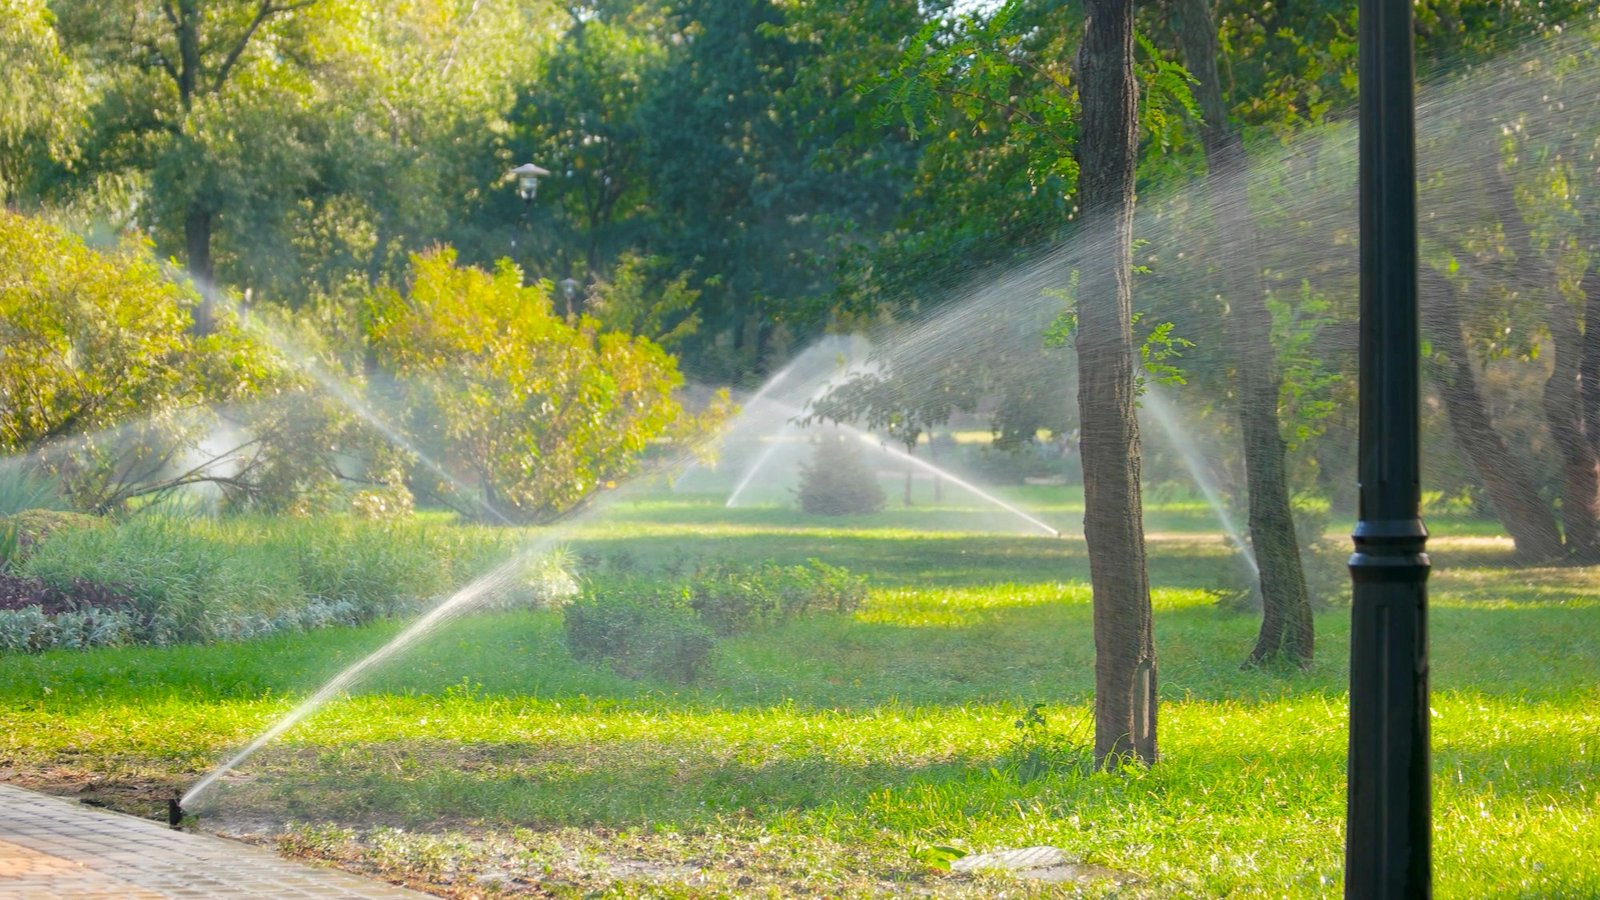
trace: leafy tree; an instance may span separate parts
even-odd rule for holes
[[[506,261],[493,273],[457,266],[454,251],[442,250],[416,256],[407,290],[380,289],[371,299],[367,329],[379,361],[398,379],[416,434],[427,435],[447,452],[444,462],[471,471],[492,509],[530,521],[545,521],[566,512],[607,482],[630,473],[650,441],[689,434],[699,425],[671,395],[682,380],[674,360],[649,339],[601,330],[598,321],[583,316],[570,324],[552,310],[548,281],[524,287],[520,270]]]
[[[61,160],[69,158],[76,143],[78,118],[82,111],[82,86],[77,67],[62,53],[53,25],[54,18],[43,0],[0,0],[0,69],[6,73],[6,93],[0,100],[0,204],[10,200],[29,177],[33,158],[41,155]]]
[[[135,497],[201,481],[229,481],[232,477],[213,470],[206,460],[179,465],[194,454],[216,422],[212,408],[249,399],[280,380],[268,358],[231,328],[199,339],[186,331],[198,297],[170,280],[141,240],[130,238],[114,252],[103,254],[85,247],[82,241],[38,220],[0,212],[0,452],[28,454],[39,466],[62,478],[77,505],[102,512]]]
[[[305,190],[309,169],[304,137],[310,125],[302,115],[313,89],[304,63],[310,51],[307,34],[295,26],[315,0],[115,0],[110,3],[58,0],[61,33],[74,54],[86,60],[102,90],[96,98],[85,163],[90,169],[131,170],[150,180],[146,206],[162,239],[180,233],[189,271],[207,287],[216,281],[212,235],[221,216],[233,215],[245,224],[271,219]],[[200,329],[208,327],[209,305],[198,311]]]

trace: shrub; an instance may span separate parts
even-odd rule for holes
[[[16,571],[27,583],[12,592],[27,595],[12,606],[39,606],[35,596],[46,590],[78,600],[50,607],[44,616],[90,607],[127,609],[136,626],[130,640],[148,644],[248,639],[272,633],[360,623],[414,611],[501,563],[520,537],[511,531],[404,519],[379,524],[342,516],[295,520],[255,517],[201,518],[147,514],[111,527],[62,531],[40,546]],[[492,598],[502,607],[554,602],[575,590],[559,555],[531,564],[512,587]],[[121,596],[120,605],[88,596],[89,584],[110,585]]]
[[[38,544],[54,533],[103,527],[107,521],[95,516],[52,509],[27,509],[10,516],[0,518],[0,566],[20,564]]]
[[[33,652],[57,647],[76,648],[119,645],[132,642],[148,630],[131,597],[117,587],[77,579],[65,588],[54,587],[41,580],[0,570],[0,650]]]
[[[816,442],[811,463],[801,465],[799,486],[796,492],[803,512],[816,515],[848,515],[873,513],[882,510],[886,501],[885,494],[875,475],[862,459],[856,442],[841,436],[825,436]]]
[[[711,630],[702,624],[682,593],[666,587],[640,582],[619,582],[609,586],[592,586],[565,609],[564,628],[567,645],[575,658],[587,662],[607,662],[617,674],[630,678],[652,678],[686,683],[695,679],[707,666],[714,640]]]
[[[759,630],[814,613],[854,611],[865,596],[865,579],[812,559],[803,565],[785,566],[770,562],[749,564],[727,561],[704,562],[680,572],[681,562],[675,562],[671,573],[640,572],[632,559],[622,559],[623,570],[589,582],[577,600],[567,607],[564,622],[567,643],[575,658],[587,661],[608,661],[616,672],[626,677],[649,677],[686,682],[692,680],[706,665],[714,639]]]
[[[647,338],[603,331],[600,322],[588,316],[569,323],[552,308],[548,282],[524,287],[521,272],[506,262],[493,273],[456,265],[454,251],[445,250],[414,257],[408,291],[380,290],[368,303],[367,334],[379,361],[396,376],[415,432],[443,444],[443,459],[481,476],[489,503],[499,512],[529,521],[546,521],[572,508],[600,485],[629,473],[653,439],[697,434],[706,423],[685,412],[672,394],[683,382],[675,359]]]
[[[773,626],[816,612],[853,612],[865,595],[865,579],[814,559],[804,565],[783,566],[770,562],[753,565],[728,562],[711,563],[696,570],[686,588],[691,606],[718,636],[728,636]]]

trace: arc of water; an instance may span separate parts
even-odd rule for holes
[[[737,508],[741,496],[770,461],[787,438],[799,430],[791,419],[786,419],[783,426],[772,436],[768,445],[759,456],[753,465],[749,467],[725,502],[725,508]]]
[[[219,291],[210,289],[215,301],[232,311],[248,332],[277,351],[348,409],[381,433],[390,441],[414,456],[418,462],[445,482],[461,496],[467,498],[479,509],[507,525],[515,524],[508,517],[471,492],[439,463],[435,461],[349,389],[344,380],[329,372],[316,361],[311,353],[298,346],[295,341],[271,328],[257,318],[248,316]]]
[[[797,356],[757,390],[745,404],[747,407],[761,402],[773,390],[788,379],[793,373],[801,361],[802,356]],[[672,482],[673,489],[677,490],[684,479],[700,465],[692,459],[688,463]],[[734,505],[733,501],[740,490],[736,489],[735,493],[725,505],[730,508]],[[746,482],[741,482],[741,489]]]
[[[771,443],[758,457],[753,465],[748,468],[725,503],[725,508],[735,508],[743,493],[770,461],[785,439],[800,430],[793,420],[804,412],[804,408],[825,395],[837,384],[837,377],[828,377],[812,392],[799,408],[770,398],[771,389],[798,363],[798,359],[750,398],[746,405],[747,410],[763,404],[769,404],[785,412],[784,424],[771,438]],[[845,367],[848,374],[848,362]]]
[[[1147,385],[1143,400],[1143,406],[1157,422],[1169,443],[1178,453],[1194,484],[1201,492],[1228,538],[1244,559],[1254,576],[1259,577],[1259,567],[1252,548],[1235,522],[1217,484],[1197,450],[1195,442],[1183,435],[1175,410],[1155,385]]]
[[[547,539],[512,558],[451,596],[415,621],[389,642],[340,673],[225,762],[189,789],[178,802],[187,809],[204,796],[212,785],[272,741],[291,729],[329,701],[349,688],[374,667],[415,644],[435,628],[453,616],[467,610],[475,602],[508,585],[529,561],[548,549],[552,541]]]
[[[1061,537],[1063,532],[1016,506],[943,468],[890,445],[868,432],[846,423],[836,423],[839,429],[868,445],[873,446],[893,457],[941,477],[987,502],[1018,517],[1052,537]],[[787,408],[793,416],[803,412],[799,408],[773,400],[767,402]]]
[[[998,507],[1017,516],[1052,537],[1061,537],[1063,532],[1012,504],[988,492],[942,468],[888,444],[871,434],[847,425],[840,425],[841,429],[867,444],[876,446],[882,451],[896,458],[935,474]]]

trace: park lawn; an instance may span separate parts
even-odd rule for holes
[[[1084,861],[1139,875],[1132,893],[1154,896],[1325,896],[1341,885],[1348,611],[1338,606],[1318,614],[1318,661],[1306,672],[1240,671],[1257,622],[1218,606],[1218,588],[1239,582],[1225,542],[1191,503],[1152,508],[1149,520],[1162,696],[1162,761],[1150,770],[1096,773],[1083,764],[1092,687],[1090,613],[1082,540],[982,532],[996,520],[955,503],[838,521],[807,519],[776,507],[725,511],[714,498],[642,497],[574,527],[568,544],[579,558],[657,560],[706,555],[797,561],[815,557],[869,576],[874,590],[855,616],[814,618],[720,644],[712,672],[693,685],[630,681],[573,660],[563,646],[559,612],[529,611],[479,615],[455,623],[289,733],[200,801],[200,825],[449,894],[493,889],[680,895],[779,893],[993,895],[1000,876],[961,877],[941,870],[937,846],[974,852],[1049,843]],[[1433,591],[1435,872],[1439,896],[1595,896],[1600,886],[1600,570],[1507,567],[1508,546],[1465,519],[1437,529]],[[0,656],[0,699],[6,710],[0,765],[7,779],[157,815],[163,798],[180,792],[328,678],[399,630],[394,622],[224,645]],[[1062,526],[1077,521],[1072,491],[1040,488],[1028,508]],[[1004,883],[1012,895],[1060,891],[1059,886]],[[1039,702],[1044,726],[1015,726]]]

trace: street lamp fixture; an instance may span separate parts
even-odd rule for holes
[[[531,202],[535,196],[539,178],[551,174],[549,171],[532,163],[525,163],[510,170],[509,174],[516,177],[518,194],[524,202]]]

